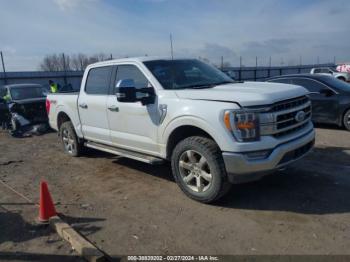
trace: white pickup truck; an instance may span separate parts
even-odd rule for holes
[[[227,192],[231,184],[256,180],[301,158],[310,151],[314,144],[315,134],[311,118],[311,103],[304,88],[299,86],[271,83],[247,82],[236,82],[214,67],[195,59],[159,59],[145,57],[106,61],[88,66],[84,74],[79,94],[49,94],[46,103],[51,128],[58,130],[65,154],[78,157],[84,146],[153,164],[171,161],[173,175],[180,188],[190,197],[198,201],[208,203],[217,200]]]

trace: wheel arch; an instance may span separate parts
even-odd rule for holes
[[[170,133],[167,140],[166,149],[166,159],[170,159],[172,153],[176,145],[181,141],[186,138],[193,136],[200,136],[205,137],[211,139],[216,143],[216,142],[213,136],[211,135],[205,130],[204,129],[194,125],[185,124],[177,127]]]
[[[57,118],[57,122],[56,120],[58,130],[60,129],[61,125],[65,122],[72,121],[68,114],[63,111],[62,111],[58,113]]]
[[[342,127],[346,126],[344,124],[345,113],[346,114],[350,109],[350,104],[349,106],[345,107],[343,111],[342,111],[340,125]]]

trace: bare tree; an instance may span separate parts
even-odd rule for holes
[[[39,66],[42,71],[69,71],[73,70],[78,71],[83,71],[90,64],[95,63],[101,61],[109,60],[111,57],[103,53],[99,53],[91,56],[84,55],[86,54],[79,53],[79,54],[70,55],[64,54],[56,54],[46,55],[43,59]]]
[[[86,68],[89,63],[89,58],[84,54],[80,53],[76,55],[74,55],[72,56],[72,60],[71,67],[72,65],[72,70],[78,71],[82,71]]]
[[[71,60],[69,55],[61,54],[54,54],[50,55],[46,55],[40,65],[40,69],[44,71],[62,71],[66,70],[67,71],[71,70]]]

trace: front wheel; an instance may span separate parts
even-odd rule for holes
[[[345,128],[349,131],[350,131],[350,109],[346,111],[343,118],[343,124]]]
[[[77,136],[72,123],[70,122],[65,122],[61,125],[59,133],[61,141],[64,151],[66,154],[71,156],[76,157],[80,155],[82,149],[82,145],[79,140]]]
[[[191,198],[204,203],[210,203],[216,201],[227,193],[231,185],[228,181],[224,163],[220,149],[213,140],[203,137],[194,136],[185,139],[176,146],[173,152],[171,161],[173,174],[176,181],[179,186],[184,193]]]

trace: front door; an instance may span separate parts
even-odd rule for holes
[[[109,122],[111,141],[115,146],[152,155],[157,155],[159,151],[157,140],[160,114],[158,110],[157,101],[156,97],[154,104],[143,105],[139,102],[129,103],[122,103],[117,100],[115,87],[114,90],[108,98],[107,105],[107,114]],[[126,65],[119,65],[115,68],[116,72],[114,73],[115,77],[112,81],[113,86],[116,87],[116,85],[120,80],[131,79],[134,81],[136,88],[142,88],[147,87],[149,81],[141,70],[137,65],[128,64]]]

